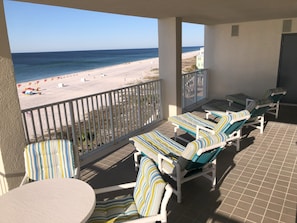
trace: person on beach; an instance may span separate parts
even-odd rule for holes
[[[22,91],[23,94],[28,95],[33,95],[37,94],[41,95],[41,92],[39,87],[35,89],[36,88],[27,87],[29,88],[25,88],[24,91]]]

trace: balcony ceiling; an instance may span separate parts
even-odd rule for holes
[[[219,0],[139,0],[20,0],[18,1],[37,3],[49,5],[63,6],[72,8],[88,10],[102,12],[119,14],[152,18],[181,17],[184,22],[203,24],[209,25],[214,24],[233,23],[262,20],[272,19],[289,18],[296,17],[297,13],[297,0],[229,0],[225,1]]]

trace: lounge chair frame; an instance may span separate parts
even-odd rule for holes
[[[216,182],[216,157],[226,144],[227,135],[222,133],[219,134],[221,141],[216,142],[204,148],[198,149],[196,156],[206,153],[212,153],[210,159],[201,167],[197,169],[187,170],[186,168],[182,168],[181,163],[183,161],[175,157],[182,157],[182,154],[176,154],[176,150],[170,149],[178,144],[178,146],[181,151],[181,153],[185,151],[187,147],[191,147],[191,143],[195,143],[194,141],[190,143],[185,147],[168,137],[164,135],[157,131],[153,131],[148,133],[147,133],[134,137],[130,139],[134,145],[136,150],[134,156],[135,168],[137,169],[139,165],[139,161],[142,156],[148,156],[156,162],[161,173],[168,175],[172,179],[176,182],[176,189],[173,190],[177,197],[177,202],[181,204],[182,198],[182,184],[189,181],[202,176],[206,178],[211,181],[211,186],[215,188]],[[156,141],[152,142],[147,141],[148,134],[153,134],[157,136]],[[172,165],[175,173],[169,172],[168,168],[165,166]],[[214,134],[205,138],[212,139],[219,135],[218,134]],[[162,151],[168,145],[167,152]],[[158,155],[154,155],[150,151],[155,151]],[[198,139],[199,141],[204,139]]]

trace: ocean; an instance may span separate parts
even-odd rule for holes
[[[19,83],[43,79],[55,76],[58,76],[98,68],[115,65],[130,62],[147,59],[158,57],[158,48],[149,48],[145,49],[130,49],[108,50],[77,51],[53,52],[27,53],[12,53],[12,59],[13,59],[16,82]],[[196,46],[194,47],[183,47],[182,49],[183,53],[200,50],[200,46]]]

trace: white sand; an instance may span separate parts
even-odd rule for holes
[[[157,57],[150,59],[101,68],[75,73],[57,77],[48,78],[44,80],[35,81],[18,84],[18,93],[20,101],[21,109],[25,109],[42,105],[70,99],[116,89],[133,84],[146,81],[146,77],[153,77],[158,76],[159,61]],[[39,88],[41,94],[27,95],[23,94],[22,92],[26,87]],[[184,59],[193,57],[197,55],[197,51],[185,53],[181,56]],[[153,71],[157,69],[157,72]]]

